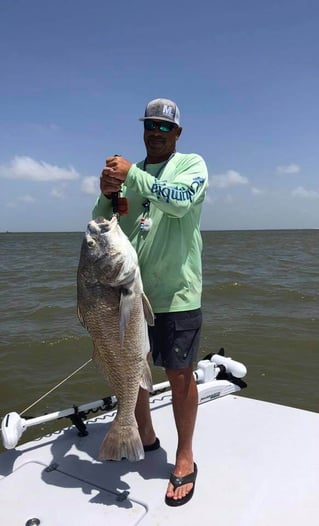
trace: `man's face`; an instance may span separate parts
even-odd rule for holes
[[[148,160],[153,163],[161,162],[168,159],[171,154],[175,151],[177,141],[183,129],[166,121],[154,120],[149,120],[144,122],[144,141],[146,148]],[[172,128],[168,131],[162,131],[168,128]],[[163,126],[162,130],[160,128],[161,124]]]

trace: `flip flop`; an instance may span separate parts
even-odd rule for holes
[[[160,448],[160,440],[157,438],[156,438],[153,444],[143,446],[144,452],[147,452],[156,450]]]
[[[183,477],[176,477],[172,472],[170,476],[170,481],[174,487],[174,491],[181,486],[189,483],[193,483],[193,486],[190,492],[181,499],[174,499],[173,497],[169,497],[165,496],[165,502],[168,506],[172,506],[174,507],[182,505],[187,503],[192,497],[194,492],[196,479],[197,475],[197,466],[194,461],[194,469],[193,473],[191,473]]]

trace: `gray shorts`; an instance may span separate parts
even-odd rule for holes
[[[154,365],[163,367],[166,369],[184,369],[190,367],[197,359],[197,355],[199,347],[201,327],[202,323],[202,313],[200,309],[190,311],[155,314],[155,325],[149,328],[150,345],[153,358]]]

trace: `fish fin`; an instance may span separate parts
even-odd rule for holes
[[[148,363],[146,359],[145,362],[140,382],[140,387],[143,389],[149,391],[147,392],[152,392],[153,390],[153,384],[151,371]]]
[[[87,328],[86,324],[82,315],[81,309],[80,308],[78,304],[77,309],[77,315],[80,322],[83,327]]]
[[[148,325],[153,326],[154,326],[154,314],[150,303],[147,297],[143,291],[142,295],[142,299],[144,314],[146,320]]]
[[[98,345],[93,341],[93,351],[92,358],[93,362],[97,369],[98,369],[105,379],[109,386],[113,384],[111,384],[110,374],[108,370],[105,366],[105,362],[104,361],[102,356],[101,358],[101,353]]]
[[[104,438],[100,448],[98,456],[99,460],[121,460],[124,458],[130,461],[136,461],[144,459],[144,450],[138,429],[136,424],[125,426],[119,424],[116,418],[115,418],[108,432]]]
[[[133,308],[135,301],[135,294],[131,287],[124,288],[124,286],[121,290],[120,294],[119,315],[120,342],[122,348],[124,341],[125,331],[130,318],[131,312]]]

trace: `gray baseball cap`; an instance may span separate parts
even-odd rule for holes
[[[148,119],[151,120],[159,120],[166,121],[174,123],[180,127],[180,112],[178,107],[176,103],[168,99],[161,98],[152,100],[148,103],[145,110],[144,116],[138,120],[143,121]]]

